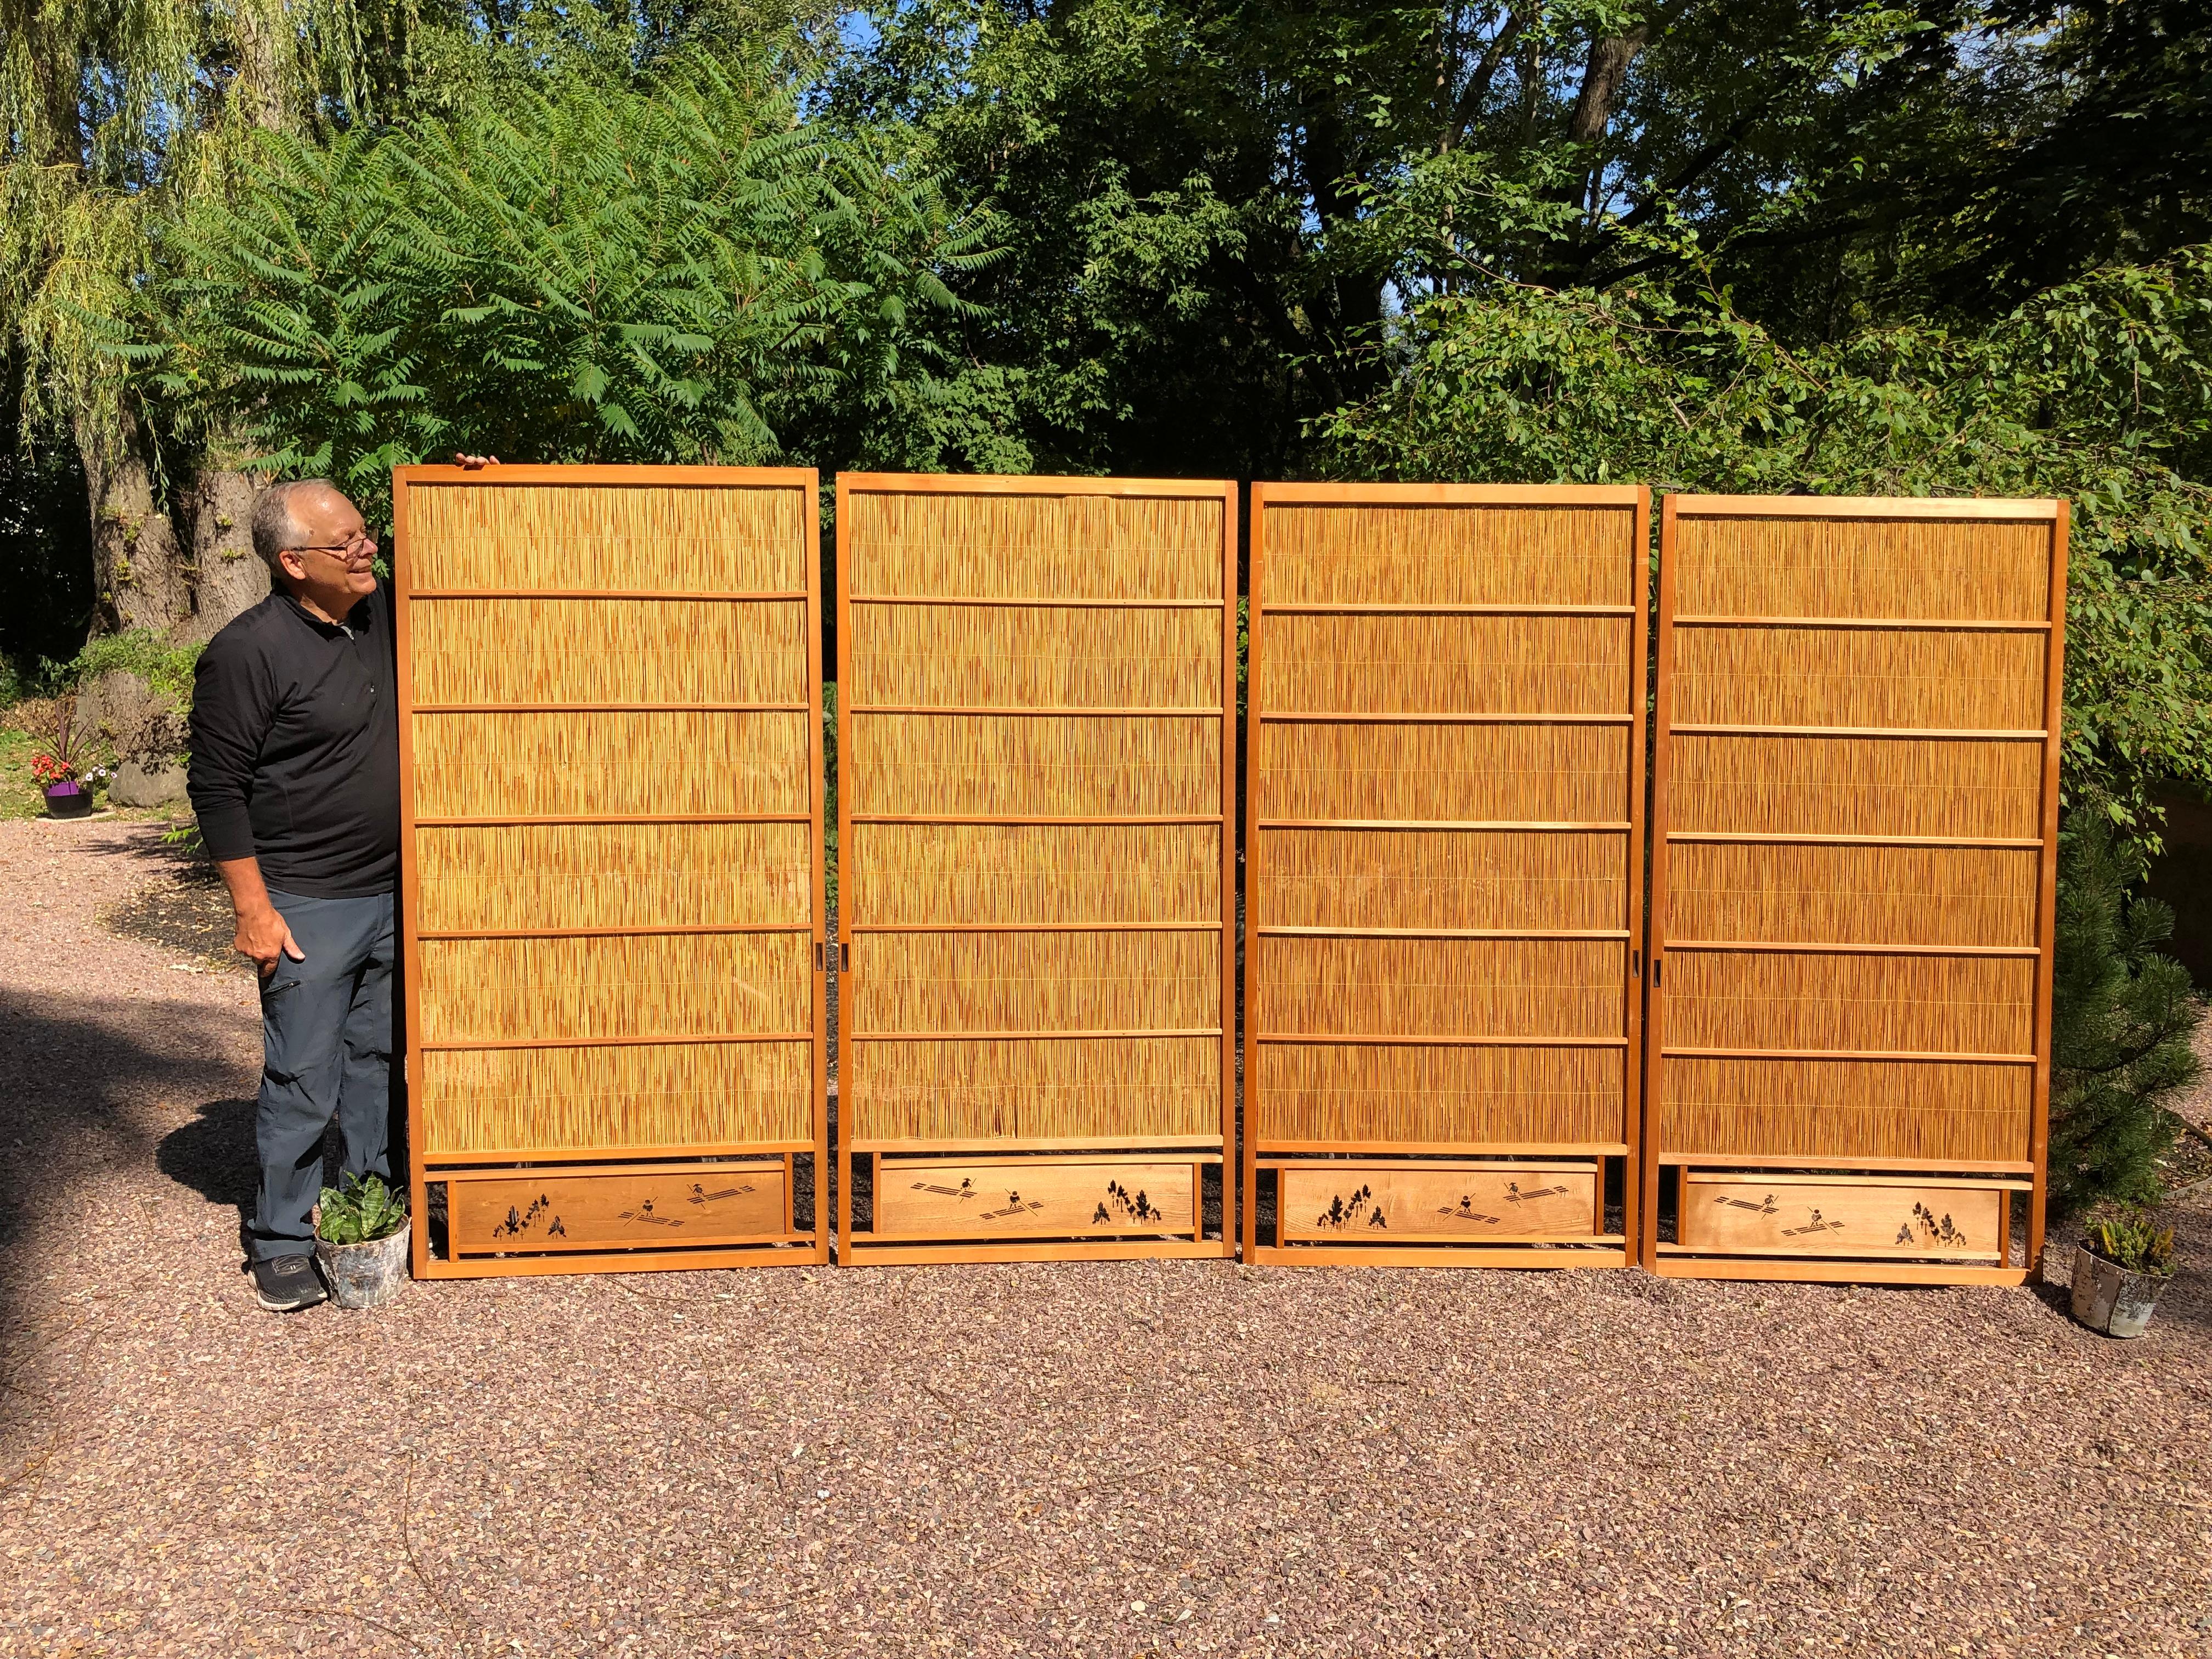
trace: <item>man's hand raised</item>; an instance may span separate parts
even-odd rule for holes
[[[488,466],[499,465],[497,456],[476,455],[456,452],[453,457],[453,465],[464,470],[481,470]]]

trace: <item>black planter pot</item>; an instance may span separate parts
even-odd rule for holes
[[[94,798],[91,792],[80,787],[64,793],[58,793],[50,789],[44,794],[49,816],[57,818],[79,818],[89,816],[94,809]]]

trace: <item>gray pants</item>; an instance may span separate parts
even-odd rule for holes
[[[283,956],[261,987],[265,1062],[256,1115],[260,1182],[249,1246],[255,1260],[270,1260],[313,1251],[310,1212],[320,1194],[323,1135],[335,1114],[341,1127],[346,1172],[390,1179],[391,1065],[395,952],[394,897],[317,898],[270,890],[270,900],[289,927],[305,960]]]

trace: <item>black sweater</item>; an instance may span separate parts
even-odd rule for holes
[[[191,719],[188,790],[208,851],[218,861],[253,855],[270,888],[307,896],[345,897],[390,893],[398,884],[399,787],[395,654],[389,589],[382,586],[356,604],[344,628],[320,622],[289,596],[275,592],[218,631],[198,661]]]

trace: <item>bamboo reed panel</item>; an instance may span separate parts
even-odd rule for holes
[[[1253,775],[1263,818],[1501,822],[1626,822],[1631,816],[1630,768],[1639,744],[1627,726],[1273,724],[1254,720]]]
[[[1683,626],[1674,630],[1674,717],[1677,723],[1862,727],[2035,730],[2043,722],[2045,640],[2039,634]]]
[[[1650,922],[1656,981],[1645,1040],[1656,1101],[1643,1175],[1649,1199],[1661,1164],[1729,1158],[1941,1168],[1948,1162],[2034,1164],[2029,1255],[2040,1249],[2041,1120],[2048,1080],[2051,911],[2065,505],[1979,502],[1957,519],[1933,502],[1753,503],[1687,497],[1670,500],[1662,536],[1655,843],[1661,848]],[[1810,837],[1925,837],[1921,846],[1820,844]],[[1858,1277],[1844,1246],[1791,1246],[1835,1258],[1833,1277]],[[1753,844],[1680,840],[1701,831],[1778,836]],[[1759,726],[1804,728],[1787,734],[1684,730]],[[1942,846],[1944,841],[2019,841],[2020,847]],[[1641,1245],[1648,1260],[1660,1249],[1648,1220]],[[1760,618],[1751,625],[1712,625],[1706,617]]]
[[[1678,734],[1671,734],[1670,830],[2033,839],[2040,830],[2043,747],[2036,743],[1984,740]]]
[[[806,703],[811,694],[806,605],[803,600],[747,604],[551,599],[423,599],[412,606],[413,694],[416,704],[639,703]]]
[[[2024,946],[2036,944],[2035,905],[2038,849],[2014,848],[1678,842],[1668,848],[1670,933],[1678,939],[1789,943],[1887,944],[1904,946]]]
[[[555,824],[422,828],[415,831],[416,918],[423,933],[731,926],[806,926],[811,918],[813,869],[810,825],[797,823]]]
[[[1512,830],[1445,830],[1402,834],[1339,830],[1262,830],[1249,856],[1257,906],[1270,927],[1389,927],[1417,925],[1445,929],[1626,930],[1641,921],[1629,910],[1626,832],[1560,833]]]
[[[631,1146],[659,1148],[807,1141],[814,1137],[811,1043],[747,1042],[572,1048],[429,1050],[414,1055],[411,1095],[428,1156],[493,1152],[524,1156],[537,1149],[599,1148],[612,1155]]]
[[[854,678],[840,688],[849,708],[875,704],[933,707],[985,704],[1032,708],[1201,708],[1219,706],[1224,641],[1218,611],[1199,609],[1125,611],[1075,608],[899,605],[860,605],[853,615]]]
[[[1220,495],[1179,499],[1043,492],[1018,495],[871,491],[849,493],[850,592],[857,595],[1222,601],[1225,596],[1222,561],[1224,502]]]
[[[2027,1159],[2033,1073],[2028,1066],[1916,1061],[1711,1058],[1674,1056],[1661,1061],[1660,1143],[1669,1155],[1784,1154],[1817,1158],[2015,1161]]]
[[[528,591],[544,589],[690,592],[804,592],[812,585],[811,492],[784,483],[744,488],[725,484],[599,488],[578,484],[518,485],[469,478],[408,485],[410,587],[428,590]]]
[[[842,912],[848,927],[1179,922],[1218,918],[1223,912],[1221,829],[1217,825],[1048,825],[864,823],[851,825],[842,877]]]
[[[805,812],[810,809],[810,716],[805,713],[508,713],[413,714],[415,811],[422,817]]]
[[[1226,486],[1079,480],[974,481],[864,476],[840,479],[842,936],[852,939],[842,996],[841,1155],[850,1193],[851,1152],[886,1144],[1003,1154],[1176,1141],[1182,1168],[1194,1135],[1228,1147],[1232,904],[1228,825],[1235,738],[1233,491]],[[1018,1249],[981,1222],[930,1236],[988,1255]],[[1097,1244],[1018,1247],[1077,1252]]]
[[[1638,602],[1642,593],[1638,511],[1631,506],[1396,505],[1376,501],[1334,505],[1272,500],[1267,504],[1267,605],[1353,604],[1626,605]]]
[[[1674,606],[1680,615],[1905,619],[1934,618],[2041,622],[2051,618],[2051,525],[2046,522],[1890,520],[1875,518],[1729,518],[1723,505],[1711,514],[1678,503]]]
[[[987,1148],[1012,1142],[1162,1139],[1218,1133],[1222,1127],[1221,1042],[1216,1037],[1001,1038],[852,1043],[841,1066],[841,1109],[850,1114],[856,1141],[895,1140]]]
[[[718,934],[426,940],[421,944],[422,1026],[424,1041],[438,1042],[788,1033],[812,1028],[811,941],[798,933],[750,933]]]
[[[1311,1152],[1402,1146],[1444,1157],[1535,1145],[1616,1149],[1636,1140],[1630,931],[1639,921],[1645,497],[1607,490],[1506,493],[1453,487],[1256,485],[1254,493],[1248,866],[1246,1248],[1256,1253],[1257,1157],[1275,1147]],[[1620,933],[1615,939],[1433,937],[1453,930]],[[1293,934],[1296,928],[1413,933],[1429,937]],[[1593,1237],[1602,1217],[1583,1216],[1576,1236]],[[1561,823],[1625,826],[1589,831],[1538,828]]]
[[[1201,933],[879,933],[860,940],[844,1007],[855,1038],[882,1032],[1207,1029],[1218,1026],[1221,1009],[1221,943],[1218,935]]]
[[[1465,1146],[1526,1145],[1602,1145],[1620,1140],[1626,1115],[1627,1056],[1619,1048],[1269,1044],[1258,1048],[1256,1066],[1248,1059],[1248,1073],[1255,1080],[1253,1145],[1257,1151],[1290,1143],[1406,1144]]]
[[[1620,1037],[1627,963],[1626,941],[1267,937],[1254,941],[1259,958],[1251,1014],[1260,1030],[1271,1036],[1336,1033],[1426,1036]]]
[[[1222,811],[1223,720],[1219,716],[1048,716],[856,714],[847,718],[841,756],[841,805],[854,813],[955,817],[1213,815]]]
[[[417,1158],[414,1212],[428,1216],[422,1158],[465,1158],[488,1169],[553,1152],[588,1186],[592,1156],[811,1147],[818,1175],[827,1164],[826,1047],[817,951],[823,937],[818,658],[820,568],[813,474],[728,468],[401,468],[394,480],[403,764],[402,830],[407,1038]],[[769,1260],[791,1235],[787,1198],[771,1198],[772,1226],[683,1263]],[[665,1242],[645,1228],[567,1258],[562,1272],[675,1260],[665,1252],[625,1256],[621,1245]],[[426,1277],[511,1270],[494,1263],[434,1261],[418,1224],[414,1269]],[[827,1212],[816,1217],[814,1259],[827,1260]],[[672,822],[715,817],[784,816],[784,822]]]
[[[1633,617],[1291,614],[1272,617],[1255,697],[1267,710],[1377,713],[1620,713],[1641,688],[1644,664],[1635,657]]]
[[[1681,1048],[1799,1049],[2020,1054],[2030,1050],[2036,962],[2031,957],[1698,952],[1674,955],[1668,969],[1668,1044]]]

